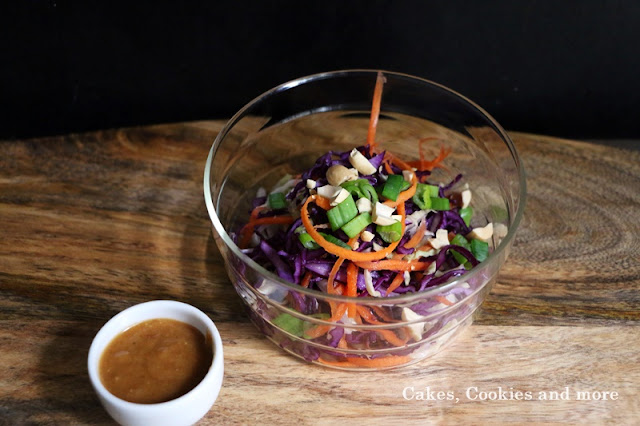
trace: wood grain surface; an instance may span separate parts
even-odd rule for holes
[[[512,134],[528,174],[528,200],[525,217],[508,260],[473,326],[442,354],[398,371],[371,373],[340,372],[307,365],[277,349],[251,325],[225,273],[223,262],[214,243],[202,193],[203,162],[222,122],[197,122],[106,131],[33,140],[0,142],[0,424],[111,424],[90,386],[85,361],[92,338],[109,318],[133,304],[154,299],[173,299],[192,304],[207,313],[219,326],[225,349],[225,379],[218,401],[200,424],[334,424],[350,421],[366,424],[484,423],[502,422],[639,424],[640,420],[640,239],[640,152],[532,135]],[[578,392],[598,392],[599,400],[578,400]],[[531,400],[499,399],[518,392],[531,394]],[[551,390],[568,399],[543,400]],[[603,392],[617,392],[616,399],[601,400]],[[420,396],[436,398],[440,390],[445,400],[418,400]]]

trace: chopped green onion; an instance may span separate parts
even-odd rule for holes
[[[280,192],[275,193],[269,194],[268,199],[268,204],[271,209],[282,209],[287,207],[286,199],[284,194]]]
[[[299,233],[298,236],[299,240],[305,248],[310,249],[316,249],[320,247],[315,241],[307,232],[302,232],[304,233]]]
[[[493,204],[490,208],[490,217],[492,218],[493,222],[502,222],[506,221],[508,217],[508,213],[506,209],[500,206],[494,205]]]
[[[464,236],[460,235],[456,235],[451,241],[451,245],[457,245],[470,250],[470,244],[468,240]],[[451,252],[453,256],[459,263],[464,265],[468,262],[467,258],[458,252],[454,248]]]
[[[370,201],[374,204],[379,201],[378,195],[374,187],[366,180],[362,180],[363,183],[360,184],[360,187]]]
[[[385,242],[390,243],[400,240],[402,236],[402,223],[399,221],[395,223],[390,225],[376,225],[376,231]]]
[[[420,183],[417,185],[416,192],[412,199],[415,204],[422,210],[426,210],[431,209],[438,210],[432,206],[432,198],[438,198],[439,191],[439,187],[433,185]],[[447,211],[450,208],[446,208]]]
[[[367,197],[366,196],[358,184],[359,179],[354,181],[348,181],[341,184],[340,186],[345,189],[351,194],[354,195],[354,194],[359,198]]]
[[[479,262],[485,261],[489,253],[489,247],[488,243],[476,239],[472,239],[470,245],[470,249],[473,254]]]
[[[431,209],[438,211],[445,211],[450,209],[450,204],[449,199],[445,198],[435,197],[431,197]]]
[[[459,213],[464,222],[467,226],[470,226],[470,222],[473,214],[473,210],[472,207],[468,207],[460,209]]]
[[[368,180],[364,179],[357,179],[357,180],[345,182],[339,185],[351,193],[357,195],[358,198],[367,198],[375,204],[378,200],[378,195],[373,187]]]
[[[389,175],[383,187],[381,195],[389,200],[396,201],[399,194],[402,188],[404,180],[403,176],[399,175]]]
[[[273,325],[295,336],[310,339],[311,337],[306,334],[306,331],[316,326],[315,324],[309,321],[305,321],[286,313],[282,313],[272,320]],[[327,320],[330,316],[329,314],[321,313],[313,314],[307,316],[317,319]]]
[[[312,339],[314,338],[306,334],[306,331],[317,326],[313,323],[308,321],[304,321],[303,326],[303,335],[302,337],[306,339]],[[326,320],[330,318],[330,314],[326,313],[315,313],[317,314],[312,314],[308,315],[309,317],[319,319]]]
[[[320,232],[318,233],[323,236],[327,241],[331,243],[339,246],[346,249],[351,250],[353,249],[347,244],[341,240],[337,238],[332,235]]]
[[[271,321],[276,326],[298,337],[302,336],[305,330],[305,321],[286,313],[282,313]]]
[[[327,211],[327,216],[331,226],[331,229],[334,231],[340,228],[351,220],[358,215],[358,211],[351,193],[347,198],[339,204],[331,209]]]
[[[422,210],[426,210],[431,208],[431,197],[429,187],[430,185],[419,183],[417,186],[416,191],[412,199],[415,204]]]
[[[405,180],[403,180],[403,183],[401,188],[401,192],[405,191],[406,190],[411,186],[411,182],[409,182]]]
[[[353,219],[340,228],[351,238],[355,237],[357,235],[372,222],[370,213],[364,212]]]

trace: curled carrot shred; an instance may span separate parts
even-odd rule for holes
[[[348,361],[329,361],[319,358],[318,361],[326,365],[340,367],[357,367],[380,368],[385,368],[392,367],[408,363],[413,359],[408,356],[386,356],[388,357],[375,358],[371,359],[365,358],[348,358]]]
[[[380,71],[377,75],[372,104],[370,119],[367,136],[367,143],[369,146],[369,154],[372,156],[376,146],[375,137],[381,106],[381,102],[383,86],[386,81],[386,79]]]
[[[444,145],[441,145],[439,155],[434,159],[430,161],[425,161],[422,149],[422,143],[436,138],[425,138],[420,140],[420,160],[416,161],[408,162],[406,164],[412,167],[414,167],[421,171],[431,171],[437,167],[443,167],[441,164],[451,152],[451,148],[445,148]]]
[[[334,287],[334,281],[338,271],[342,265],[345,259],[341,257],[334,263],[334,264],[331,270],[328,278],[327,287],[327,293],[330,294],[336,294],[336,291]]]
[[[400,241],[399,240],[391,244],[380,251],[364,253],[346,249],[328,241],[317,231],[314,228],[308,213],[308,204],[315,200],[315,196],[309,196],[302,206],[301,211],[301,220],[308,234],[313,238],[315,242],[323,248],[329,253],[352,261],[367,261],[383,259],[397,247]],[[401,233],[404,233],[404,223],[405,213],[404,202],[397,205],[397,211],[401,216],[402,228]]]
[[[387,289],[386,293],[387,295],[389,294],[399,287],[404,280],[404,274],[402,273],[398,273],[393,280]]]
[[[371,270],[381,270],[404,271],[413,271],[426,270],[432,262],[426,262],[415,260],[408,261],[397,259],[386,259],[388,260],[372,261],[356,262],[356,265],[361,268]]]
[[[355,297],[357,296],[357,286],[358,268],[354,262],[350,262],[347,267],[347,287],[346,296]],[[348,315],[350,318],[354,318],[356,314],[356,307],[355,303],[349,303],[348,308]]]
[[[439,295],[437,295],[433,297],[441,303],[448,306],[452,306],[455,304],[444,297]]]
[[[328,198],[320,196],[321,195],[316,195],[316,205],[324,210],[330,210],[331,208],[330,200]]]
[[[426,227],[427,221],[423,220],[419,226],[415,234],[405,243],[404,247],[407,248],[414,248],[420,243],[426,232]]]
[[[290,224],[294,222],[294,218],[289,215],[273,216],[269,217],[257,218],[259,212],[258,207],[253,211],[249,222],[240,230],[240,235],[239,248],[246,248],[249,244],[252,235],[256,226],[270,224]]]

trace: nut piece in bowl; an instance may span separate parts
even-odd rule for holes
[[[524,209],[525,193],[524,171],[512,142],[502,128],[480,108],[462,96],[438,84],[403,74],[355,69],[315,75],[283,84],[253,100],[233,117],[214,141],[205,169],[205,199],[220,250],[235,289],[243,299],[255,324],[275,343],[297,357],[325,366],[351,370],[386,369],[411,364],[436,353],[472,322],[473,315],[486,296],[507,256]]]

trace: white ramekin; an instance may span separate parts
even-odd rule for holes
[[[121,425],[170,425],[174,426],[194,424],[206,414],[217,399],[223,380],[223,352],[222,343],[218,330],[208,316],[193,306],[176,301],[158,300],[135,305],[119,313],[106,323],[94,338],[89,351],[88,360],[88,371],[93,387],[106,411]],[[166,318],[185,322],[195,327],[205,335],[211,334],[213,349],[213,360],[208,372],[202,381],[193,389],[184,395],[171,401],[154,404],[141,404],[128,402],[113,395],[102,384],[99,377],[99,361],[104,350],[114,337],[128,328],[143,321],[157,318]]]

